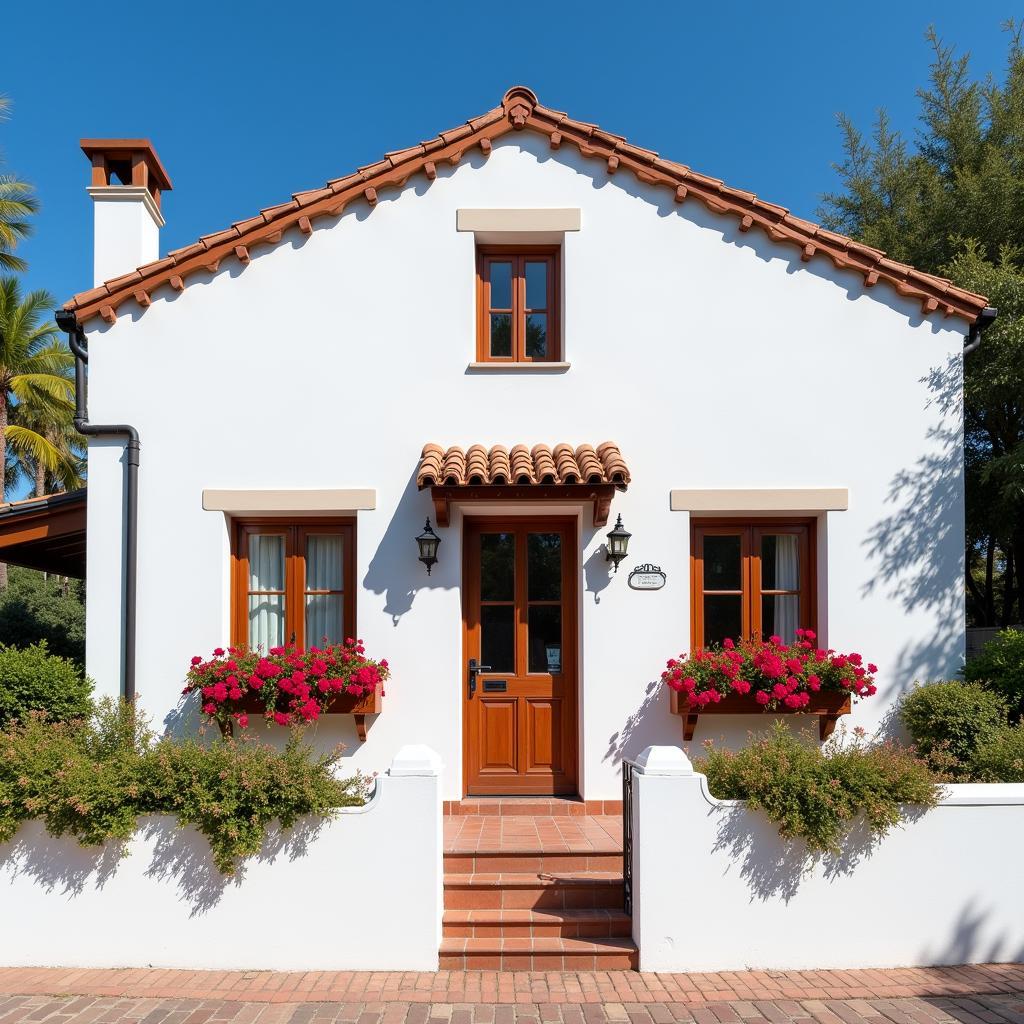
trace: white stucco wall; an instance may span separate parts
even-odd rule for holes
[[[921,317],[919,306],[817,257],[804,265],[797,251],[670,194],[523,133],[497,141],[492,152],[381,194],[375,209],[361,202],[308,237],[292,231],[275,248],[257,248],[248,267],[227,260],[217,275],[190,277],[184,293],[161,289],[146,312],[126,303],[115,326],[90,323],[90,414],[94,421],[128,421],[141,433],[138,691],[159,722],[175,707],[189,658],[228,639],[228,535],[224,515],[200,508],[203,488],[376,488],[377,507],[358,516],[358,634],[394,667],[382,714],[359,746],[349,720],[320,724],[322,740],[345,739],[353,766],[380,769],[405,742],[429,742],[446,760],[446,797],[461,797],[460,520],[441,533],[440,563],[429,578],[417,561],[413,538],[433,507],[412,481],[422,444],[618,442],[631,469],[632,485],[612,503],[633,533],[630,561],[611,577],[588,511],[581,519],[580,780],[586,798],[616,798],[621,757],[681,736],[657,679],[665,660],[689,643],[689,516],[669,510],[669,490],[682,487],[846,487],[850,511],[829,513],[820,523],[819,630],[832,646],[858,650],[880,666],[880,695],[857,709],[852,721],[873,728],[890,700],[913,681],[952,673],[963,655],[961,411],[940,401],[959,390],[963,322]],[[582,228],[564,238],[564,374],[474,373],[474,236],[456,229],[457,208],[578,207]],[[104,691],[118,689],[122,465],[119,445],[93,443],[89,465],[88,668]],[[628,590],[628,566],[650,561],[665,569],[669,583],[659,593]],[[759,719],[707,719],[694,737],[740,736]]]
[[[19,922],[18,928],[0,928],[0,966],[137,967],[303,970],[437,970],[442,910],[442,851],[439,759],[430,750],[407,748],[398,754],[389,774],[378,777],[372,800],[362,808],[344,808],[334,820],[302,819],[289,831],[271,830],[260,854],[244,862],[233,877],[222,876],[213,864],[207,839],[192,828],[181,829],[173,817],[147,816],[121,858],[114,844],[87,850],[70,838],[53,839],[38,820],[24,824],[11,842],[0,845],[0,886],[5,920]],[[103,941],[93,941],[101,927]]]
[[[906,807],[907,819],[873,846],[855,831],[839,856],[810,860],[802,843],[784,842],[772,821],[738,801],[718,801],[709,795],[706,777],[694,773],[680,751],[661,748],[640,755],[650,763],[633,775],[633,931],[643,971],[786,970],[917,966],[987,962],[1017,962],[1024,956],[1024,889],[1020,884],[1020,849],[1024,836],[1024,784],[962,784],[947,786],[942,804],[927,812]]]

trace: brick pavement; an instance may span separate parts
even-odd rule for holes
[[[53,1024],[220,1024],[280,1024],[337,1021],[358,1024],[582,1024],[670,1024],[675,1021],[714,1024],[932,1024],[956,1020],[964,1024],[1024,1024],[1024,964],[887,970],[643,974],[636,972],[543,972],[443,971],[435,973],[349,972],[190,971],[147,969],[95,970],[52,968],[0,968],[0,1024],[53,1020]]]

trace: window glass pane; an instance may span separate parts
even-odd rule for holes
[[[531,309],[543,310],[548,308],[547,293],[547,281],[548,265],[546,261],[533,262],[529,261],[526,264],[526,308]]]
[[[511,673],[515,671],[514,616],[514,607],[510,605],[486,605],[481,607],[481,663],[490,666],[490,671]]]
[[[536,605],[529,607],[528,618],[529,641],[528,672],[559,674],[562,670],[562,610],[560,605]]]
[[[742,636],[742,594],[731,595],[708,595],[704,597],[704,633],[703,644],[706,648],[720,643],[727,638],[737,639]]]
[[[547,320],[547,314],[529,313],[526,317],[526,355],[531,358],[545,358],[548,353],[547,339],[548,335]]]
[[[763,590],[798,590],[800,577],[798,536],[792,534],[763,536],[761,546],[761,585]]]
[[[490,287],[490,309],[512,309],[512,275],[510,262],[491,262],[489,271]]]
[[[490,314],[490,353],[492,357],[510,357],[512,353],[512,319],[510,314]]]
[[[272,647],[285,645],[285,621],[284,617],[285,601],[284,595],[275,595],[257,594],[250,595],[248,600],[249,622],[249,646],[254,649],[259,648],[265,653]]]
[[[510,533],[486,533],[481,535],[481,599],[485,601],[511,601],[514,597],[514,577],[515,535]]]
[[[703,541],[703,567],[704,575],[703,586],[705,590],[742,590],[741,555],[741,538],[737,535],[728,536],[706,535]]]
[[[339,535],[309,535],[306,542],[306,590],[343,590],[343,537]]]
[[[561,575],[562,539],[560,533],[530,533],[527,538],[528,574],[528,597],[530,601],[561,600]]]
[[[344,596],[340,594],[312,594],[306,596],[305,621],[305,642],[307,647],[322,646],[326,644],[343,642],[343,608]]]
[[[269,535],[253,534],[248,537],[249,571],[249,591],[284,591],[285,561],[284,537],[279,535]]]
[[[764,638],[777,634],[785,644],[792,643],[795,639],[795,631],[799,625],[799,595],[793,594],[772,596],[762,594],[762,620],[761,631]]]

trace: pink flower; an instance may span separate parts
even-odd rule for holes
[[[808,685],[811,690],[816,692],[820,690],[821,686],[820,678],[813,674],[808,677]]]
[[[213,688],[213,696],[216,701],[223,702],[227,697],[228,690],[226,685],[222,682],[217,682]]]
[[[198,656],[193,656],[190,663],[194,666],[198,665],[202,663],[202,658]]]
[[[289,717],[286,713],[280,712],[274,712],[273,718],[276,723],[280,725],[287,725],[289,721]]]
[[[324,678],[318,679],[317,686],[318,690],[322,693],[328,692],[330,688],[330,680]]]
[[[755,700],[762,705],[767,705],[771,699],[770,695],[766,691],[760,690],[755,693]]]
[[[878,670],[876,665],[869,663],[867,667],[868,672],[873,675],[877,673]]]
[[[683,687],[682,682],[673,676],[666,678],[667,685],[676,692],[682,691]]]
[[[250,688],[257,690],[262,689],[265,680],[255,673],[250,676],[248,681]]]
[[[734,649],[734,643],[732,639],[726,637],[723,641],[722,645],[724,649],[729,650]]]
[[[222,657],[225,653],[223,648],[217,647],[213,652],[214,657]]]
[[[212,703],[207,703],[202,706],[203,712],[208,715],[215,715],[217,710],[215,705]]]
[[[869,684],[866,689],[866,695],[871,696],[875,695],[877,692],[877,687],[873,684]]]
[[[231,700],[237,700],[241,699],[242,695],[242,691],[237,686],[229,689],[228,695]]]
[[[803,634],[806,639],[813,642],[816,638],[816,634],[813,630],[805,629]]]
[[[248,726],[249,722],[248,715],[244,713],[237,716],[237,721],[240,727],[244,729]]]
[[[799,707],[801,703],[799,694],[789,693],[783,698],[783,702],[786,707],[793,709]]]
[[[784,683],[776,683],[772,689],[772,695],[777,699],[783,699],[788,695],[789,691]]]
[[[772,635],[768,638],[770,643],[777,645],[781,644],[781,637],[777,635]]]
[[[745,695],[749,693],[751,689],[751,685],[748,681],[742,680],[735,680],[733,683],[733,688],[738,694]]]

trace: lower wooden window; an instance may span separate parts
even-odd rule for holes
[[[814,521],[746,520],[693,521],[691,539],[691,645],[694,650],[719,644],[726,638],[779,636],[786,644],[794,641],[796,628],[816,628],[816,602],[814,592]]]
[[[305,519],[295,522],[276,520],[237,520],[233,526],[232,642],[268,651],[272,647],[295,645],[302,648],[340,642],[355,635],[355,614],[354,521],[334,519]]]

